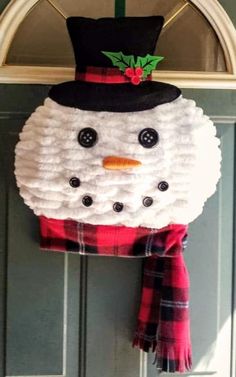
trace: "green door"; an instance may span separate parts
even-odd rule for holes
[[[14,176],[14,148],[18,138],[18,134],[27,118],[47,95],[50,86],[42,85],[1,85],[0,86],[0,196],[0,267],[1,271],[0,280],[1,297],[0,316],[0,376],[134,377],[155,377],[157,373],[153,364],[154,354],[149,355],[131,347],[140,301],[142,260],[110,257],[101,257],[70,255],[51,252],[43,252],[39,250],[39,231],[37,219],[20,198]],[[235,91],[205,90],[182,90],[185,96],[193,99],[215,120],[220,138],[223,157],[222,176],[217,193],[208,201],[203,213],[190,227],[188,246],[185,253],[191,280],[191,320],[194,366],[191,375],[214,375],[218,377],[233,377],[234,357],[233,316],[233,301],[234,289],[233,285],[234,207],[234,171],[236,103],[236,95]]]
[[[14,177],[14,148],[18,138],[18,134],[25,120],[46,95],[48,90],[46,86],[29,86],[1,85],[0,90],[2,100],[0,116],[1,144],[1,239],[1,291],[2,308],[1,313],[2,375],[20,376],[47,375],[60,375],[96,377],[100,376],[109,377],[135,377],[139,375],[151,377],[156,375],[152,353],[146,365],[146,355],[131,347],[131,343],[137,316],[141,285],[141,260],[106,257],[98,258],[39,251],[38,242],[38,225],[36,217],[24,204],[18,193]],[[190,237],[186,255],[191,277],[191,312],[194,364],[196,371],[208,374],[212,373],[222,377],[221,371],[229,371],[224,376],[230,376],[232,319],[231,315],[233,243],[233,221],[234,123],[218,123],[218,128],[223,155],[222,178],[217,192],[208,202],[203,214],[190,226]],[[201,91],[186,91],[186,96],[194,98],[212,115],[216,104],[222,97],[223,92],[211,92],[211,100],[206,103]],[[225,104],[234,94],[224,92]]]

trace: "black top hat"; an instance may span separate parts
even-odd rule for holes
[[[164,20],[162,16],[154,16],[150,17],[133,17],[105,18],[95,19],[80,17],[71,17],[67,19],[67,25],[74,49],[76,64],[76,80],[59,84],[52,87],[48,96],[61,105],[77,108],[84,110],[122,112],[140,111],[152,108],[163,103],[170,102],[177,98],[182,93],[179,89],[172,85],[160,82],[148,80],[141,81],[139,85],[133,85],[129,79],[116,68],[112,65],[112,61],[103,53],[104,51],[115,52],[121,52],[126,56],[132,55],[143,57],[154,52],[157,40],[162,28]],[[113,75],[118,70],[118,76],[113,80],[106,80],[109,75]],[[98,71],[102,79],[98,79]],[[87,74],[92,71],[93,74]]]

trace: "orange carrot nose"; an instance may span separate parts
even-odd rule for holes
[[[137,167],[143,164],[140,161],[123,157],[112,156],[108,156],[103,159],[103,167],[106,169],[115,170],[119,170]]]

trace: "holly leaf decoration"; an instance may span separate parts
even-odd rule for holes
[[[160,56],[153,56],[148,54],[144,57],[138,57],[136,62],[135,67],[139,67],[143,68],[143,78],[146,78],[156,67],[158,63],[164,59],[164,57]]]
[[[131,67],[131,68],[135,67],[135,60],[133,55],[125,55],[121,52],[116,52],[100,51],[111,60],[114,66],[119,68],[122,72],[124,72],[126,68]]]
[[[129,77],[130,77],[131,82],[134,83],[135,82],[131,80],[136,80],[137,82],[137,77],[139,77],[139,81],[147,78],[156,67],[158,63],[164,59],[164,57],[160,56],[153,56],[149,54],[148,54],[144,57],[139,57],[141,56],[134,57],[134,55],[125,55],[121,52],[117,52],[101,51],[104,55],[108,57],[112,62],[113,66],[117,67]],[[131,76],[127,74],[126,68],[130,68],[138,68],[136,67],[142,68],[143,72],[142,73],[142,77],[141,77],[136,73],[134,69],[132,74],[132,70],[131,72]]]

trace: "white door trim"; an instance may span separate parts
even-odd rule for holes
[[[236,30],[231,20],[223,8],[217,0],[191,0],[192,3],[203,13],[214,29],[221,43],[224,52],[228,73],[222,73],[186,72],[154,71],[154,79],[171,83],[182,88],[193,88],[236,89]],[[5,83],[30,83],[53,84],[68,80],[74,79],[74,70],[71,68],[63,67],[13,66],[5,65],[6,57],[12,42],[19,26],[26,16],[35,5],[36,7],[40,0],[11,0],[0,17],[0,82]]]

